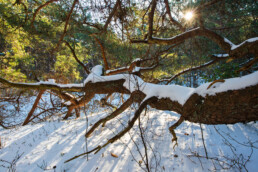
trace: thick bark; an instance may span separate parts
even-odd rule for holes
[[[248,87],[244,89],[238,90],[231,90],[226,92],[218,93],[214,96],[207,96],[204,98],[196,94],[194,94],[190,97],[186,103],[183,108],[183,115],[186,120],[193,122],[207,124],[231,124],[239,122],[245,122],[254,121],[258,120],[258,85]]]

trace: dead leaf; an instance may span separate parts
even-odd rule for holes
[[[231,62],[233,59],[234,58],[230,58],[225,62],[227,63]]]
[[[117,158],[119,157],[115,154],[111,153],[111,157],[112,156],[116,158]]]

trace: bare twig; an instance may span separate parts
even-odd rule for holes
[[[205,152],[206,157],[208,160],[208,155],[205,143],[204,139],[203,132],[202,124],[200,123],[199,123],[201,131],[202,139],[203,144]]]

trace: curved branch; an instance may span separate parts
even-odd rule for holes
[[[51,3],[58,1],[59,0],[50,0],[48,1],[44,4],[38,7],[33,15],[33,17],[31,23],[31,27],[33,27],[33,24],[37,15],[41,9],[45,7]]]
[[[42,96],[45,91],[46,90],[40,90],[36,99],[30,111],[27,116],[22,125],[23,125],[23,126],[28,124],[30,121],[30,119],[34,112],[37,107],[38,104]]]
[[[68,46],[72,53],[75,60],[83,67],[85,72],[88,74],[91,72],[87,69],[87,68],[78,58],[75,52],[75,51],[67,41],[63,40],[67,46]]]
[[[26,5],[22,2],[21,1],[20,5],[21,3],[24,8],[25,13],[25,17],[24,24],[26,24],[28,19],[28,9]]]
[[[78,2],[78,0],[74,0],[71,8],[66,18],[65,26],[62,34],[60,38],[56,47],[56,50],[58,50],[60,44],[63,40],[65,35],[66,35],[67,30],[70,18],[73,11],[77,2]]]
[[[171,77],[170,79],[165,79],[158,82],[162,82],[166,81],[167,82],[166,85],[167,85],[172,81],[179,76],[188,72],[197,70],[203,68],[204,68],[211,65],[216,63],[217,62],[228,58],[229,57],[228,55],[224,57],[225,56],[220,57],[213,55],[213,56],[215,59],[208,62],[204,64],[190,68],[184,70]]]
[[[117,109],[109,115],[106,117],[101,119],[94,124],[91,128],[85,135],[85,137],[89,137],[99,125],[103,124],[119,115],[120,114],[124,111],[134,102],[134,98],[135,94],[132,94],[125,103],[124,103]]]
[[[188,39],[198,36],[204,36],[210,39],[219,45],[222,49],[226,51],[230,51],[232,46],[232,43],[224,40],[224,38],[212,31],[207,29],[201,28],[198,27],[178,35],[171,38],[152,38],[147,40],[143,40],[144,43],[152,44],[171,45],[175,44],[180,43]],[[132,43],[137,43],[142,40],[137,41],[133,40]]]
[[[229,55],[235,58],[240,58],[247,54],[251,53],[255,55],[258,55],[258,47],[257,49],[258,43],[258,37],[252,38],[245,41],[238,45],[234,45],[232,42],[225,38],[210,30],[204,28],[200,28],[198,27],[178,35],[171,38],[153,38],[145,40],[131,40],[132,43],[142,43],[153,44],[170,45],[177,44],[182,42],[188,39],[193,38],[197,36],[203,36],[210,39],[223,49],[225,51],[229,53]]]
[[[164,2],[166,6],[166,11],[169,17],[171,22],[174,24],[183,32],[185,31],[185,28],[176,20],[172,17],[171,12],[169,5],[168,0],[164,0]]]

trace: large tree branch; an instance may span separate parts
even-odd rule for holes
[[[245,41],[238,45],[235,45],[227,39],[210,30],[203,28],[195,28],[193,29],[188,31],[174,37],[170,38],[153,38],[145,40],[133,40],[130,42],[135,43],[142,43],[153,44],[170,45],[177,44],[182,42],[188,39],[193,38],[199,36],[203,36],[210,39],[223,49],[226,52],[231,56],[235,58],[240,58],[249,53],[256,55],[258,54],[258,47],[257,49],[258,43],[258,38],[252,38]]]
[[[71,91],[85,91],[89,98],[89,100],[96,94],[107,94],[116,92],[120,93],[131,94],[135,91],[139,92],[133,97],[140,102],[147,96],[151,95],[159,99],[154,103],[150,103],[151,107],[161,110],[168,110],[175,111],[183,115],[186,120],[206,124],[223,124],[258,120],[258,106],[257,108],[258,100],[258,83],[256,79],[258,74],[258,71],[242,78],[229,79],[222,83],[217,83],[207,90],[209,83],[202,85],[195,89],[193,88],[183,87],[172,85],[158,85],[144,82],[138,77],[134,75],[125,75],[127,74],[110,76],[97,76],[97,74],[91,73],[85,82],[84,86],[80,87],[75,86],[52,84],[47,83],[29,84],[13,83],[0,78],[0,82],[9,86],[18,88],[37,89],[48,89],[60,91],[62,90]],[[72,105],[72,108],[76,108],[82,106],[85,101],[82,98],[77,105]],[[241,82],[240,85],[235,82],[237,81]]]

